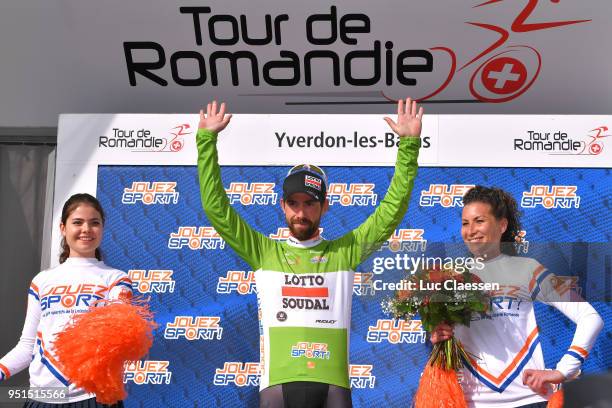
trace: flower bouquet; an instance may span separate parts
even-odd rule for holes
[[[469,325],[474,313],[486,314],[490,302],[488,294],[483,290],[484,285],[478,276],[469,272],[459,273],[446,269],[432,269],[418,272],[402,281],[402,289],[397,292],[394,297],[387,299],[383,302],[383,310],[397,319],[411,320],[419,313],[425,331],[430,332],[441,323]],[[414,400],[415,408],[434,408],[446,407],[450,408],[467,407],[464,396],[455,371],[463,366],[462,359],[468,359],[467,353],[458,340],[453,337],[435,344],[422,375]]]

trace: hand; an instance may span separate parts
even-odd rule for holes
[[[417,113],[417,103],[409,98],[407,98],[404,107],[404,100],[398,100],[398,112],[397,123],[388,117],[384,118],[393,131],[401,137],[420,137],[421,131],[423,111],[422,107],[419,108]]]
[[[454,336],[454,330],[452,326],[445,323],[441,323],[435,327],[431,334],[431,339],[432,345],[449,339]]]
[[[200,110],[200,119],[198,129],[204,129],[218,133],[224,129],[229,123],[232,116],[231,114],[225,114],[225,110],[226,108],[225,103],[221,103],[219,111],[217,113],[217,101],[213,101],[212,103],[208,103],[207,106],[206,114],[204,114],[204,110]]]
[[[529,386],[531,390],[540,395],[546,395],[551,388],[550,384],[558,384],[564,381],[565,379],[564,375],[557,370],[539,370],[527,369],[523,371],[523,384]]]

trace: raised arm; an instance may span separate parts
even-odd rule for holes
[[[207,217],[215,229],[225,241],[233,248],[235,252],[249,264],[254,270],[258,269],[261,263],[261,248],[267,241],[263,235],[253,230],[236,212],[231,206],[222,183],[216,144],[218,135],[229,123],[232,115],[226,113],[226,108],[223,102],[218,109],[217,101],[207,104],[206,114],[202,109],[200,113],[200,121],[196,139],[198,151],[198,172],[200,185],[201,201]]]
[[[389,238],[406,213],[418,166],[417,161],[420,144],[420,138],[422,123],[423,109],[418,107],[416,103],[409,98],[405,101],[399,100],[397,107],[397,117],[396,122],[386,116],[384,120],[388,123],[392,130],[400,136],[400,140],[397,155],[394,175],[385,196],[371,216],[360,226],[345,236],[345,239],[354,239],[352,260],[355,267],[364,260],[385,241]]]

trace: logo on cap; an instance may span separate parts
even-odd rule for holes
[[[304,182],[306,187],[310,187],[318,190],[321,191],[321,179],[312,176],[306,175],[305,176]]]

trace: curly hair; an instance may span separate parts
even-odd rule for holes
[[[69,216],[79,205],[85,204],[94,208],[100,215],[102,223],[103,225],[105,221],[105,214],[99,201],[91,195],[86,193],[79,193],[71,196],[64,204],[61,216],[61,223],[65,225]],[[66,241],[65,237],[63,237],[60,245],[61,251],[59,258],[60,264],[65,262],[70,253],[70,248]],[[101,250],[96,247],[95,254],[96,259],[102,260]]]
[[[520,236],[519,234],[521,230],[520,217],[516,200],[507,192],[498,188],[491,188],[478,185],[470,189],[463,198],[463,206],[475,202],[482,202],[490,205],[494,216],[498,220],[505,218],[508,223],[506,230],[501,237],[501,252],[509,255],[516,256],[517,252],[516,243]]]

